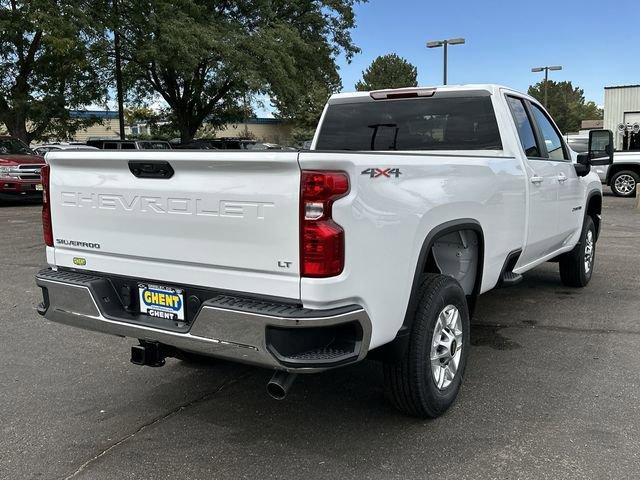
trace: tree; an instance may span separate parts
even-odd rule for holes
[[[388,54],[386,55],[377,57],[363,73],[363,78],[355,84],[355,88],[359,91],[366,91],[391,88],[409,87],[413,87],[417,86],[417,68],[403,58],[395,54]]]
[[[67,138],[79,128],[98,121],[94,118],[71,118],[69,111],[103,99],[106,95],[101,76],[104,65],[104,37],[94,19],[93,12],[100,8],[100,3],[77,0],[56,1],[52,0],[0,0],[0,122],[4,123],[9,133],[28,143],[50,137]]]
[[[348,60],[357,52],[349,33],[354,24],[353,6],[358,0],[243,0],[231,2],[227,0],[184,0],[177,2],[166,0],[119,0],[120,30],[126,77],[135,96],[144,97],[151,93],[159,94],[170,107],[170,117],[179,129],[182,142],[191,140],[204,121],[214,126],[243,119],[251,113],[251,101],[254,95],[268,95],[281,118],[296,120],[306,115],[305,109],[312,102],[314,113],[318,113],[315,97],[318,90],[325,95],[340,89],[341,85],[334,58],[343,52]]]
[[[578,87],[574,87],[570,81],[557,82],[553,81],[548,81],[547,85],[548,99],[547,109],[556,122],[558,126],[563,133],[578,131],[580,128],[582,120],[590,119],[603,119],[603,111],[593,101],[585,102],[584,91]],[[540,102],[544,102],[544,81],[542,81],[528,88],[528,93]]]

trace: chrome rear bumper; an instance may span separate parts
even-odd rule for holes
[[[203,301],[196,315],[183,331],[174,331],[149,325],[149,318],[143,323],[124,309],[108,278],[97,275],[47,269],[36,274],[36,282],[43,290],[44,301],[38,308],[39,313],[51,321],[99,332],[164,344],[186,351],[274,369],[310,373],[360,361],[366,356],[371,336],[371,325],[368,315],[361,306],[354,305],[327,310],[310,310],[297,306],[219,294]],[[349,348],[336,349],[329,345],[324,350],[316,348],[305,350],[314,339],[345,334],[343,332],[355,332],[347,343]],[[296,350],[297,343],[302,346]]]

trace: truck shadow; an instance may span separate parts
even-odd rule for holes
[[[300,375],[285,400],[276,402],[266,395],[266,384],[272,373],[265,370],[233,366],[223,362],[211,365],[176,365],[172,368],[207,369],[212,377],[242,370],[236,381],[202,401],[181,410],[175,421],[162,426],[162,438],[172,437],[172,456],[183,459],[214,458],[218,468],[234,470],[240,458],[251,459],[249,470],[259,472],[274,468],[273,459],[289,459],[281,467],[289,473],[293,464],[300,475],[321,471],[357,478],[381,477],[396,471],[406,471],[410,464],[420,465],[420,474],[443,472],[447,462],[442,459],[444,445],[454,445],[465,450],[465,462],[473,462],[502,447],[503,438],[493,433],[507,429],[510,436],[519,428],[526,429],[523,418],[530,420],[557,414],[551,404],[535,400],[554,393],[559,378],[551,377],[541,384],[537,377],[542,369],[531,370],[531,366],[540,355],[539,346],[528,344],[540,337],[521,335],[533,329],[538,318],[554,306],[544,297],[554,296],[559,303],[580,295],[564,288],[559,282],[556,265],[546,265],[529,274],[520,285],[504,290],[495,290],[481,297],[473,321],[471,350],[463,387],[457,402],[449,412],[435,420],[416,419],[398,413],[384,395],[382,365],[372,361],[315,375]],[[547,353],[562,354],[563,345],[559,342],[548,346]],[[576,381],[588,373],[573,369]],[[519,324],[519,329],[502,331],[514,323]],[[149,391],[148,400],[152,403],[157,395]],[[296,464],[296,458],[305,460]]]

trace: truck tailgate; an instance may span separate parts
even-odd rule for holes
[[[299,192],[300,172],[296,152],[174,152],[102,152],[52,153],[46,157],[51,166],[51,207],[56,265],[137,277],[173,284],[194,285],[299,299]],[[167,163],[175,173],[169,178],[153,178],[152,170],[165,169]]]

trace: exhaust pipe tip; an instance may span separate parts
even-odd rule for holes
[[[284,388],[280,385],[276,383],[269,382],[267,385],[267,392],[273,399],[278,400],[282,400],[286,397],[287,393]]]
[[[288,392],[296,378],[297,374],[281,371],[276,371],[267,385],[267,392],[274,400],[283,400],[287,396]]]

